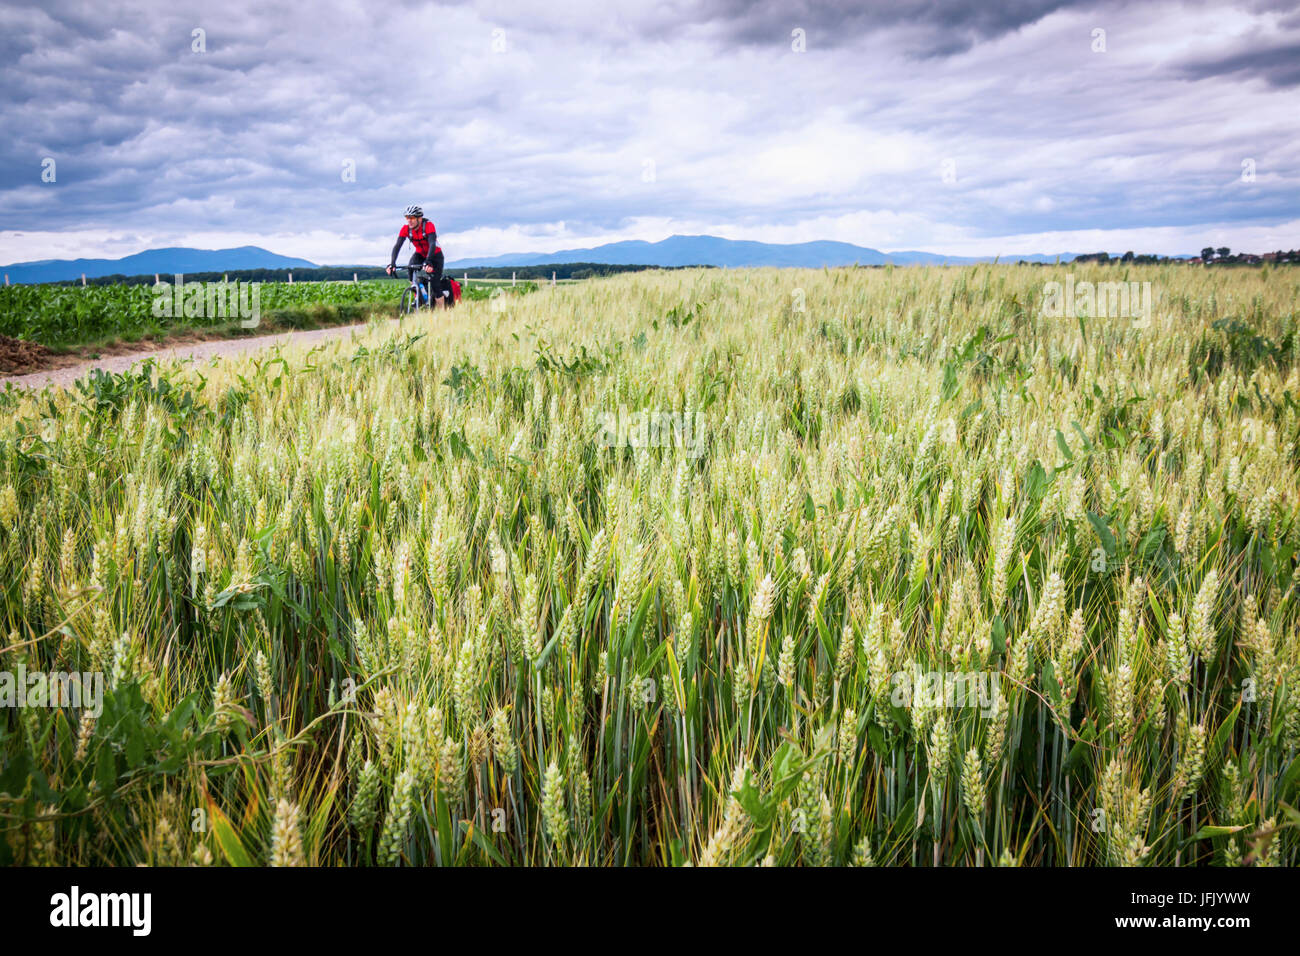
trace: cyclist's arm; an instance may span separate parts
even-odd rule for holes
[[[397,257],[405,240],[405,236],[400,234],[399,235],[393,248],[390,258],[390,268],[394,268],[396,265]]]

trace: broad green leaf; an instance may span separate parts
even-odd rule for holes
[[[223,854],[232,866],[245,867],[254,865],[231,823],[215,802],[208,799],[208,819],[214,835]]]

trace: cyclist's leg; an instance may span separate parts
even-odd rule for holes
[[[435,296],[444,296],[443,281],[444,255],[441,251],[432,251],[427,261],[434,269],[431,278],[431,287]],[[450,304],[448,297],[440,297],[437,301],[438,305],[443,306]]]

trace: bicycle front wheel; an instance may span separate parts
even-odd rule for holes
[[[398,307],[398,316],[404,316],[413,313],[418,307],[413,289],[409,288],[404,291]]]

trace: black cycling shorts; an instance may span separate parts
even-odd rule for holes
[[[435,251],[427,259],[418,253],[413,253],[408,264],[408,277],[418,270],[424,276],[423,268],[426,263],[433,266],[434,270],[431,277],[433,281],[433,288],[440,288],[443,275],[444,255],[441,251]]]

